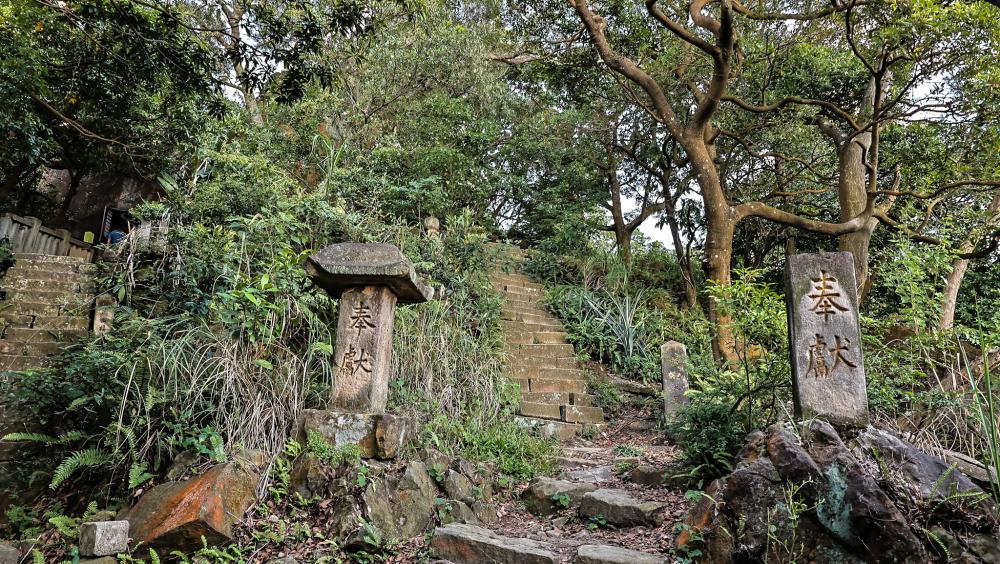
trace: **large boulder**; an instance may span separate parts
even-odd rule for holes
[[[129,522],[129,530],[133,540],[154,547],[191,551],[202,547],[202,536],[210,545],[222,545],[233,541],[233,526],[241,521],[244,514],[256,501],[256,488],[261,476],[247,464],[232,462],[216,466],[190,480],[164,483],[146,492],[133,507],[125,511],[121,517]]]
[[[388,538],[399,539],[409,539],[423,533],[430,525],[433,517],[438,490],[423,462],[411,461],[401,476],[397,478],[389,477],[375,481],[364,491],[362,498],[368,520]]]
[[[924,532],[930,521],[910,522],[909,515],[923,514],[932,518],[949,499],[974,500],[969,510],[949,514],[949,521],[959,515],[967,521],[960,526],[966,531],[987,526],[981,517],[994,507],[982,490],[939,458],[923,452],[896,436],[868,427],[847,443],[826,421],[816,420],[802,426],[799,435],[779,424],[750,434],[733,473],[712,483],[687,517],[687,529],[678,539],[678,544],[691,548],[698,542],[707,562],[796,561],[824,563],[883,562],[922,562],[932,560],[930,536]]]
[[[662,521],[660,513],[666,504],[653,501],[642,501],[635,498],[628,491],[617,489],[599,489],[583,495],[580,505],[580,516],[586,518],[604,519],[608,524],[620,527],[645,526],[655,527]]]
[[[529,512],[539,515],[550,515],[559,511],[579,504],[584,495],[597,489],[595,485],[591,483],[572,482],[544,477],[540,477],[533,481],[521,496],[521,500]]]
[[[556,564],[556,557],[549,547],[539,542],[523,538],[502,537],[489,530],[472,525],[454,523],[435,530],[431,545],[435,557],[458,564],[477,564],[481,563],[504,564]]]

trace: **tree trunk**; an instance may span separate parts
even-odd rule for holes
[[[948,276],[943,292],[941,312],[939,319],[938,328],[944,331],[952,329],[954,325],[954,321],[960,287],[969,266],[969,260],[959,257],[952,260],[952,269]],[[982,232],[987,232],[1000,221],[1000,191],[997,192],[987,209],[987,220]],[[960,253],[971,253],[975,248],[980,236],[974,234],[960,246]]]
[[[667,207],[667,222],[675,250],[677,260],[684,284],[685,296],[685,305],[690,309],[694,310],[699,308],[698,299],[698,293],[693,274],[690,261],[686,255],[680,234],[680,230],[674,212],[674,204]]]
[[[611,212],[616,245],[619,256],[625,265],[631,264],[631,237],[632,233],[628,228],[624,216],[621,198],[621,187],[617,177],[617,171],[613,169],[608,172],[609,189],[611,194]]]
[[[68,191],[62,203],[55,219],[53,227],[58,228],[66,228],[66,221],[68,213],[77,194],[83,174],[77,171],[71,169],[68,170],[70,177],[70,183]]]
[[[867,206],[867,188],[869,172],[866,164],[875,161],[873,166],[877,166],[877,160],[871,158],[874,136],[870,129],[852,136],[845,136],[838,146],[838,198],[840,206],[840,221],[845,222],[861,214]],[[842,251],[850,251],[853,255],[859,302],[864,301],[871,286],[869,278],[869,252],[871,237],[878,224],[878,220],[870,217],[864,227],[856,231],[838,237],[838,249]],[[871,117],[875,108],[881,105],[883,96],[876,91],[876,79],[872,76],[861,103],[862,117]],[[886,72],[882,79],[882,84],[886,86],[892,82],[892,73]]]
[[[865,156],[871,144],[871,133],[863,133],[850,140],[846,141],[839,150],[839,164],[838,197],[840,205],[840,221],[845,222],[859,215],[866,209],[867,201]],[[859,292],[859,300],[863,300],[871,286],[868,276],[869,249],[872,234],[878,222],[876,218],[870,218],[862,229],[838,237],[838,250],[852,252],[854,261],[856,280]]]
[[[942,304],[938,327],[942,331],[952,330],[954,324],[954,320],[961,283],[967,270],[970,261],[967,259],[957,258],[952,261],[952,269],[947,278],[946,284],[943,293]]]
[[[687,152],[704,200],[706,225],[705,260],[707,276],[712,283],[721,286],[729,286],[731,282],[731,264],[736,218],[734,210],[725,197],[725,193],[710,149],[704,141],[704,134],[700,132],[689,132],[684,145]],[[716,335],[712,342],[713,354],[717,360],[731,362],[737,360],[736,350],[728,316],[719,311],[718,305],[714,299],[709,299],[708,311],[710,320],[716,328]]]

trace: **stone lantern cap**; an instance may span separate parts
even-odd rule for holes
[[[395,245],[371,243],[338,243],[326,247],[310,256],[306,261],[305,269],[315,283],[335,298],[339,298],[344,291],[354,287],[377,286],[386,286],[394,292],[400,304],[422,303],[432,298],[434,289],[419,282],[412,264]]]

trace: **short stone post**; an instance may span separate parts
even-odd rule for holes
[[[426,232],[428,236],[436,237],[440,235],[440,221],[436,217],[432,216],[428,216],[423,220],[423,224]]]
[[[129,529],[129,520],[119,521],[88,522],[81,525],[79,535],[79,551],[82,556],[95,557],[114,555],[128,551]]]
[[[94,313],[94,317],[92,325],[92,330],[95,335],[104,336],[110,333],[113,327],[114,316],[117,305],[117,300],[112,296],[108,294],[100,294],[95,298]]]
[[[387,400],[391,358],[395,307],[399,304],[421,303],[431,298],[432,289],[418,282],[411,262],[394,246],[389,244],[342,243],[329,246],[311,256],[306,263],[306,269],[314,282],[340,301],[336,343],[334,357],[336,363],[335,380],[328,411],[304,415],[302,434],[312,430],[320,432],[337,444],[352,443],[362,445],[363,455],[370,456],[392,449],[375,444],[378,436],[399,437],[398,433],[376,428],[382,425],[398,426],[399,422],[384,414]]]
[[[676,421],[679,409],[689,401],[685,394],[689,387],[686,367],[687,355],[685,345],[676,341],[670,341],[661,345],[661,368],[664,397],[664,406],[665,422],[670,423]]]
[[[788,255],[786,265],[786,299],[795,409],[797,418],[820,417],[840,426],[865,426],[869,420],[865,375],[858,316],[858,300],[853,258],[851,252]]]

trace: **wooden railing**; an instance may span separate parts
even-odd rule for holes
[[[33,217],[23,217],[8,213],[0,216],[0,240],[7,239],[11,244],[15,253],[40,254],[77,257],[84,258],[89,262],[93,259],[93,250],[92,246],[80,240],[73,238],[66,229],[51,229],[41,225],[41,221]]]

